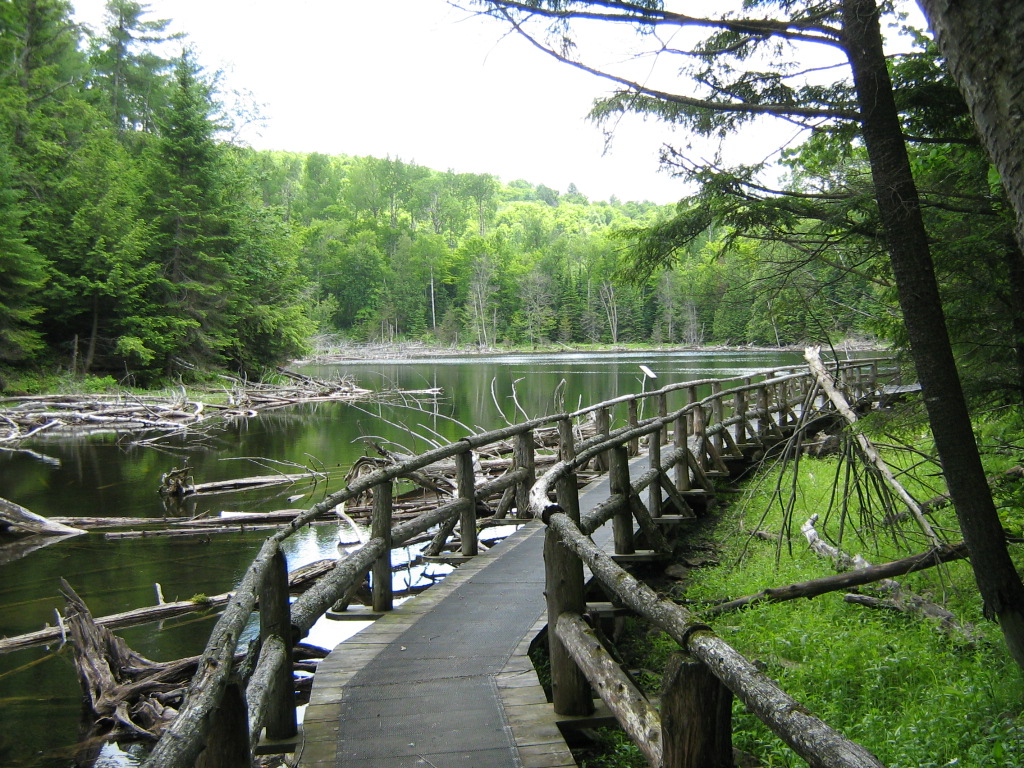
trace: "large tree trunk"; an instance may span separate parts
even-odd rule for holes
[[[940,0],[918,0],[930,23],[943,56],[969,108],[983,144],[1000,175],[1018,223],[1015,231],[1018,250],[1007,257],[1010,274],[1013,325],[1018,371],[1024,371],[1024,321],[1019,310],[1023,306],[1024,276],[1021,255],[1024,250],[1024,107],[1024,59],[1019,54],[1020,42],[1024,36],[1024,4],[1017,0],[977,0],[969,4]],[[1024,373],[1019,384],[1024,398]]]
[[[1000,176],[1016,215],[1018,243],[1024,251],[1024,113],[1024,58],[1019,54],[1024,26],[1024,4],[1017,0],[974,0],[969,3],[950,0],[918,0],[931,25],[943,56],[967,103],[981,138]]]
[[[1024,668],[1024,588],[1009,556],[1003,532],[981,464],[948,335],[927,238],[885,61],[875,0],[842,0],[846,48],[862,113],[863,136],[869,157],[880,212],[911,349],[943,471],[971,557],[972,568],[988,614],[997,616],[1013,658]]]

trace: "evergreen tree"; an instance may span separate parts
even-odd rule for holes
[[[233,324],[229,313],[233,258],[238,242],[231,226],[223,182],[224,164],[223,148],[214,139],[217,127],[212,120],[214,109],[212,91],[191,51],[185,50],[175,66],[175,83],[168,112],[160,122],[160,137],[153,160],[149,202],[156,235],[149,257],[160,266],[161,275],[155,286],[155,304],[163,308],[163,329],[150,340],[165,375],[193,366],[224,364],[227,349],[235,343]]]
[[[138,131],[152,132],[156,130],[156,116],[166,110],[169,94],[169,76],[174,67],[174,61],[156,54],[154,45],[183,38],[182,34],[166,34],[170,20],[142,20],[149,7],[133,0],[108,0],[106,7],[106,26],[102,34],[91,42],[92,81],[104,96],[104,105],[112,124],[120,134]]]

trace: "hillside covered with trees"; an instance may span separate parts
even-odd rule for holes
[[[77,25],[65,0],[15,0],[0,5],[0,143],[0,365],[114,374],[144,383],[201,369],[222,367],[253,372],[304,352],[314,334],[339,333],[357,340],[423,339],[440,343],[493,347],[505,344],[624,342],[782,345],[885,328],[885,286],[876,278],[831,262],[801,264],[780,281],[777,264],[799,260],[804,244],[777,239],[736,239],[736,227],[707,221],[670,268],[640,274],[632,267],[630,235],[673,222],[677,209],[645,202],[591,201],[574,186],[562,192],[522,180],[501,181],[493,176],[426,168],[400,159],[259,152],[231,142],[235,117],[222,108],[216,73],[207,72],[184,41],[167,34],[168,21],[149,19],[143,3],[111,0],[106,28],[94,33]],[[793,183],[803,183],[810,170],[801,159]]]

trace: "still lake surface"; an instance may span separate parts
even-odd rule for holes
[[[518,420],[515,400],[531,417],[571,410],[617,396],[686,381],[747,375],[764,368],[801,365],[801,355],[793,352],[686,351],[492,356],[353,362],[301,368],[304,373],[323,378],[350,376],[368,390],[441,388],[444,394],[419,406],[318,403],[265,412],[159,448],[133,447],[114,435],[42,440],[25,447],[34,453],[0,451],[0,495],[45,516],[161,517],[171,515],[306,508],[340,487],[351,463],[368,451],[363,436],[392,442],[413,453],[432,447],[426,440],[457,439],[468,431],[496,428]],[[159,538],[106,540],[100,532],[69,539],[0,565],[0,637],[41,629],[62,606],[57,583],[64,576],[97,616],[155,604],[155,584],[160,583],[166,601],[229,592],[244,572],[267,534],[221,534],[209,540]],[[81,694],[69,648],[22,650],[0,656],[0,766],[58,768],[76,765]],[[161,474],[184,463],[186,456],[197,482],[297,471],[288,462],[329,472],[329,479],[316,485],[199,497],[182,509],[167,509],[157,492]],[[196,616],[118,631],[135,651],[158,661],[201,653],[214,619]],[[336,554],[337,527],[319,525],[292,536],[287,554],[290,569]],[[95,765],[125,765],[125,758],[111,750],[100,755]],[[644,379],[641,363],[656,372],[657,380]],[[682,407],[683,400],[669,400],[669,408]],[[410,438],[409,429],[426,439]]]

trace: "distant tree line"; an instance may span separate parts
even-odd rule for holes
[[[167,33],[168,20],[147,20],[145,5],[129,0],[110,0],[105,28],[93,34],[75,23],[64,0],[13,0],[0,6],[0,365],[55,366],[76,372],[108,372],[150,382],[213,367],[254,372],[304,352],[315,333],[338,333],[364,340],[420,339],[474,345],[603,342],[788,345],[808,339],[874,331],[883,294],[875,279],[827,261],[807,262],[780,283],[777,265],[800,257],[800,242],[736,240],[736,226],[707,223],[669,267],[638,273],[628,253],[637,233],[674,222],[682,209],[645,202],[590,201],[573,185],[564,193],[519,179],[504,184],[491,175],[432,170],[400,159],[252,151],[229,141],[233,121],[220,102],[216,75],[205,72],[188,47]]]

